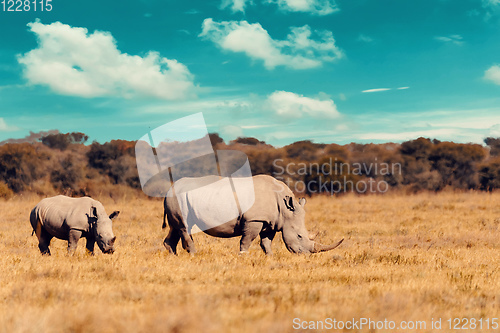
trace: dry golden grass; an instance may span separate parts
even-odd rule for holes
[[[274,257],[264,257],[256,239],[247,256],[238,256],[238,239],[217,239],[201,234],[194,236],[198,251],[193,257],[179,247],[179,257],[168,255],[161,245],[167,231],[161,229],[162,205],[160,200],[139,199],[115,201],[99,198],[109,212],[121,210],[121,214],[114,224],[114,231],[117,236],[117,252],[112,255],[97,254],[93,258],[84,254],[84,239],[80,241],[76,256],[66,256],[66,242],[54,239],[51,246],[52,257],[41,257],[28,220],[29,212],[40,198],[17,198],[0,202],[0,332],[286,332],[293,331],[293,317],[309,321],[323,320],[328,317],[343,320],[364,317],[374,320],[420,320],[428,322],[426,332],[431,332],[430,319],[443,318],[443,325],[448,318],[500,318],[500,194],[462,193],[421,194],[412,196],[383,195],[373,196],[315,197],[308,201],[306,224],[310,231],[319,231],[319,240],[326,244],[345,236],[345,242],[335,251],[307,256],[292,255],[286,251],[279,234],[273,243]]]

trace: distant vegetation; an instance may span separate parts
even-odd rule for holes
[[[371,144],[319,144],[308,141],[299,141],[283,147],[277,148],[255,138],[239,138],[226,144],[217,133],[211,133],[210,139],[215,149],[220,150],[232,149],[245,152],[249,159],[253,174],[267,174],[287,180],[291,184],[298,182],[309,183],[323,177],[329,181],[344,178],[352,181],[367,180],[387,183],[392,190],[396,189],[413,192],[443,190],[444,188],[491,191],[500,187],[500,138],[485,138],[486,147],[476,144],[461,144],[421,138],[401,143]],[[141,189],[135,161],[135,141],[114,140],[103,144],[95,142],[86,146],[88,136],[82,133],[61,133],[53,131],[41,134],[31,133],[29,138],[36,138],[36,142],[21,142],[12,140],[0,146],[0,198],[7,198],[16,193],[29,192],[45,195],[60,193],[77,196],[84,195],[107,194],[111,196],[133,195]],[[327,165],[337,171],[326,175],[321,173],[321,165]],[[312,192],[331,191],[328,187],[311,186]],[[383,165],[398,166],[380,173]]]

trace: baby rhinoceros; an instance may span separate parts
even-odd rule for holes
[[[37,237],[39,242],[38,246],[42,254],[50,255],[49,245],[53,237],[68,241],[68,253],[73,254],[76,249],[78,241],[82,237],[86,238],[86,249],[93,255],[94,245],[96,242],[103,253],[113,253],[116,238],[112,230],[112,220],[118,216],[119,211],[115,211],[111,215],[107,215],[103,206],[100,202],[89,197],[73,198],[61,195],[57,196],[43,199],[32,210],[30,216],[30,222]]]

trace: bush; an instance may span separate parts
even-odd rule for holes
[[[135,158],[135,142],[120,140],[114,140],[107,143],[101,144],[94,142],[87,153],[88,165],[93,168],[99,170],[100,173],[108,176],[113,184],[129,184],[136,188],[140,186]]]
[[[58,149],[62,151],[66,149],[70,144],[83,144],[88,140],[88,136],[82,133],[78,132],[71,133],[67,133],[65,134],[61,133],[48,135],[39,139],[42,143],[50,148],[54,149]]]
[[[39,153],[32,144],[24,143],[22,144],[6,144],[0,147],[0,181],[4,182],[16,193],[22,191],[32,183],[46,175],[46,170],[44,167],[45,161],[49,161],[50,155],[43,153]]]
[[[209,133],[209,138],[213,147],[215,147],[219,144],[225,143],[224,142],[224,141],[220,136],[218,133]]]
[[[481,185],[481,189],[489,191],[500,188],[500,157],[489,161],[481,166],[479,170],[479,181]]]
[[[231,142],[233,143],[237,143],[254,146],[260,144],[267,144],[263,141],[261,141],[253,137],[239,137],[235,140]]]
[[[318,144],[314,143],[309,140],[300,141],[296,142],[284,147],[285,151],[286,151],[289,158],[301,160],[306,161],[313,161],[317,159],[320,152],[327,145],[323,144]]]
[[[490,148],[490,155],[493,156],[500,156],[500,138],[495,138],[489,137],[485,139],[484,140],[485,144],[489,146]]]
[[[50,175],[50,180],[55,189],[57,189],[71,195],[79,190],[79,183],[83,178],[83,166],[78,165],[72,155],[68,155],[59,163],[59,167],[54,168]]]
[[[12,197],[14,193],[13,192],[8,186],[7,184],[1,181],[0,182],[0,198],[7,199],[11,198]]]
[[[479,187],[478,170],[478,163],[484,159],[486,155],[484,148],[476,144],[458,144],[451,142],[441,142],[436,144],[429,156],[429,161],[431,161],[433,170],[437,170],[441,175],[444,186],[451,186],[462,189],[475,189]]]

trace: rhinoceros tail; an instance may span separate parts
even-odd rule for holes
[[[30,217],[30,222],[33,228],[33,230],[31,235],[32,237],[35,233],[37,237],[39,239],[40,239],[42,226],[41,217],[39,216],[39,212],[36,206],[31,212]]]
[[[165,211],[163,218],[162,230],[163,228],[164,230],[167,226],[166,219],[166,213]]]

